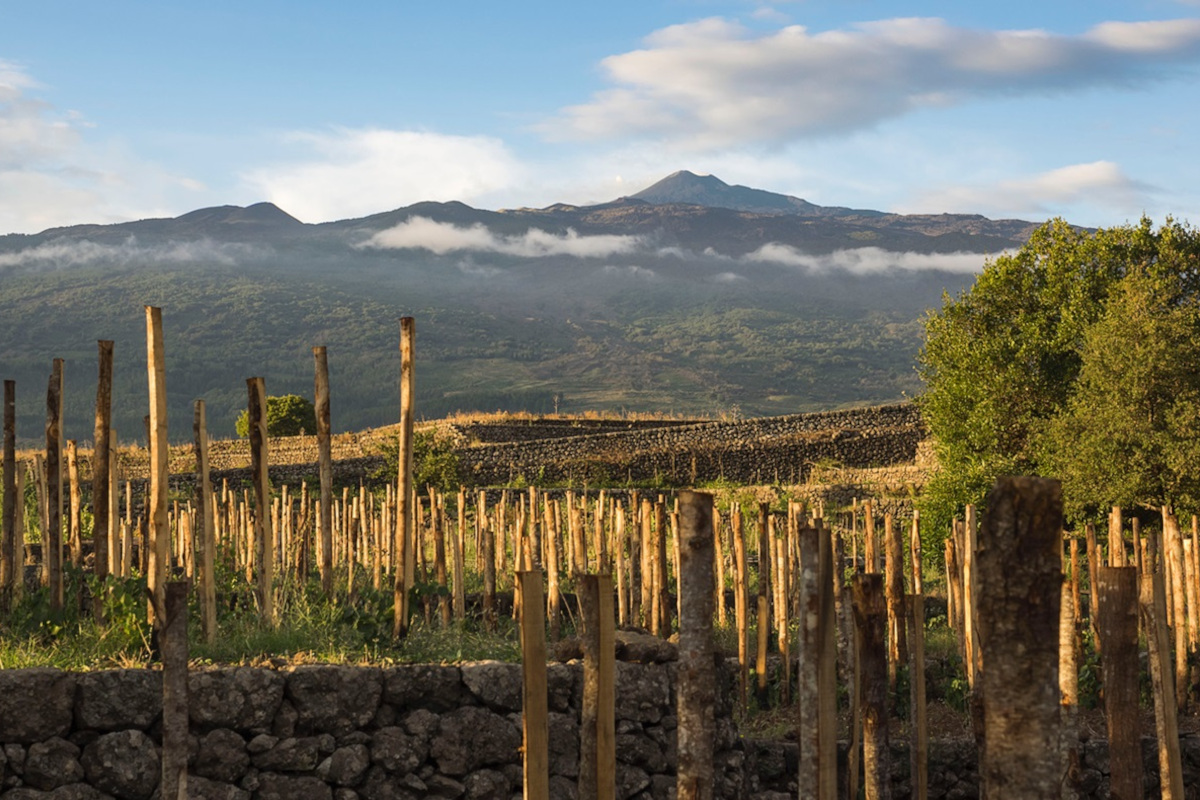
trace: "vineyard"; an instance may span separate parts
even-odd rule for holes
[[[1181,797],[1200,781],[1200,737],[1194,736],[1200,620],[1200,519],[1184,525],[1168,507],[1154,518],[1113,508],[1107,530],[1064,531],[1061,493],[1055,481],[1013,477],[996,483],[981,519],[970,505],[949,531],[930,530],[911,506],[928,467],[920,418],[910,405],[753,420],[488,419],[415,424],[404,388],[399,427],[334,437],[316,348],[317,436],[268,439],[263,379],[248,379],[248,440],[210,443],[202,401],[196,402],[193,446],[169,448],[155,389],[154,309],[147,309],[151,393],[150,450],[110,446],[98,401],[97,436],[88,451],[62,441],[52,377],[45,452],[16,454],[6,385],[0,644],[0,796],[314,798],[490,797],[869,797]],[[1144,759],[1143,735],[1156,744]]]

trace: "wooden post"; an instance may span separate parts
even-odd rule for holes
[[[1121,507],[1114,505],[1111,509],[1108,521],[1108,558],[1110,567],[1121,567],[1126,566],[1126,555],[1124,547],[1122,515]]]
[[[262,377],[247,378],[249,435],[251,456],[251,474],[255,496],[254,519],[254,555],[257,595],[260,617],[264,625],[273,626],[275,622],[273,587],[274,579],[274,535],[270,513],[271,497],[269,478],[269,464],[265,381]]]
[[[865,800],[891,800],[887,697],[886,606],[882,573],[860,573],[855,575],[852,584],[854,613],[859,647],[859,675],[863,704],[863,761]]]
[[[314,357],[314,393],[317,431],[318,467],[320,487],[318,535],[318,567],[323,591],[327,598],[333,595],[332,470],[330,400],[327,351],[325,346],[317,346],[312,349]]]
[[[112,388],[113,368],[113,341],[101,339],[98,343],[98,359],[99,363],[95,417],[93,455],[91,464],[92,476],[92,496],[94,572],[102,586],[110,572],[110,543],[111,533],[109,508],[112,497],[110,489]],[[99,591],[94,599],[94,616],[99,619],[104,594]]]
[[[583,703],[580,726],[580,761],[578,796],[608,800],[615,799],[616,750],[615,707],[615,635],[611,576],[604,575],[580,575],[579,580],[579,594],[583,631],[582,640],[584,657],[583,672]]]
[[[658,612],[657,626],[659,635],[665,638],[671,636],[672,620],[672,605],[670,601],[667,547],[667,519],[665,503],[660,499],[655,505],[655,586],[655,606]]]
[[[898,668],[906,663],[907,649],[905,637],[904,588],[904,556],[903,529],[895,525],[892,515],[888,512],[885,516],[885,591],[888,611],[889,677],[889,688],[895,692]]]
[[[541,571],[521,571],[517,576],[523,601],[520,627],[523,673],[523,795],[526,800],[546,800],[550,797],[549,788],[547,655],[542,576]],[[453,547],[457,552],[460,548],[456,540]]]
[[[493,522],[485,517],[482,522],[483,553],[484,559],[484,575],[483,613],[485,629],[489,632],[495,633],[498,624],[496,605],[496,580],[495,547],[496,536]]]
[[[1183,800],[1184,792],[1175,697],[1175,684],[1170,665],[1170,645],[1165,621],[1166,603],[1164,580],[1161,572],[1148,572],[1140,577],[1139,598],[1143,627],[1147,635],[1149,669],[1153,686],[1157,744],[1159,759],[1160,787],[1162,800]]]
[[[1188,696],[1187,633],[1187,619],[1183,541],[1176,517],[1169,509],[1163,509],[1164,530],[1164,565],[1168,567],[1167,573],[1170,584],[1171,597],[1167,599],[1173,609],[1173,626],[1175,653],[1175,687],[1177,708],[1181,712],[1186,708]]]
[[[980,772],[984,796],[991,800],[1058,798],[1060,790],[1060,749],[1058,628],[1060,623],[1062,498],[1058,480],[1002,477],[988,494],[986,520],[979,533],[977,618],[985,726]]]
[[[910,710],[910,777],[912,789],[911,800],[926,800],[928,793],[928,746],[929,735],[927,719],[924,655],[924,596],[920,593],[907,595],[906,608],[908,631],[907,641],[909,656]]]
[[[735,506],[731,510],[731,520],[736,574],[734,583],[735,607],[735,619],[737,628],[739,675],[739,702],[744,709],[747,705],[749,661],[748,657],[748,577],[747,556],[742,524],[741,510]],[[760,565],[760,571],[764,568]]]
[[[196,559],[198,563],[198,590],[201,615],[202,633],[207,643],[211,644],[215,642],[217,630],[214,557],[215,549],[215,522],[212,510],[212,487],[209,466],[205,400],[197,399],[194,404],[193,428],[197,475],[196,486]]]
[[[863,502],[864,526],[864,571],[868,573],[879,572],[877,549],[877,543],[873,505],[869,499]]]
[[[399,639],[406,635],[409,623],[408,594],[414,576],[415,562],[412,543],[413,451],[414,399],[415,384],[414,372],[415,320],[411,316],[400,319],[401,336],[400,347],[401,362],[400,385],[400,425],[398,459],[397,512],[397,527],[393,540],[393,551],[397,557],[397,567],[394,577],[394,604],[393,639]]]
[[[613,556],[616,576],[616,588],[618,607],[618,623],[623,626],[629,623],[629,582],[627,576],[626,548],[627,536],[625,521],[626,517],[623,506],[618,500],[615,507]]]
[[[0,613],[6,613],[11,609],[17,585],[23,578],[23,546],[18,553],[16,532],[18,516],[17,483],[15,452],[15,380],[5,380],[3,402],[3,453],[2,472],[3,514],[0,526]],[[20,502],[23,508],[23,496]]]
[[[66,459],[68,479],[69,515],[68,519],[69,541],[69,548],[71,555],[71,560],[74,567],[81,568],[83,562],[81,521],[82,501],[82,494],[79,477],[78,449],[76,440],[68,439],[66,445]]]
[[[1075,599],[1074,587],[1064,581],[1062,592],[1062,604],[1060,612],[1059,643],[1059,678],[1061,705],[1062,735],[1061,771],[1064,776],[1063,787],[1063,800],[1075,800],[1079,795],[1080,762],[1078,728],[1079,705],[1078,684],[1077,635],[1078,620],[1074,605]],[[1077,540],[1073,539],[1074,551],[1078,553]]]
[[[677,701],[678,713],[678,765],[676,789],[678,800],[709,800],[713,797],[716,687],[712,638],[713,560],[712,495],[686,491],[679,494],[681,519],[681,570],[679,585],[683,598],[680,623]]]
[[[189,587],[187,581],[170,581],[165,586],[165,608],[161,641],[163,664],[162,774],[160,795],[165,800],[184,800],[188,797],[187,784],[187,769],[189,746],[188,677],[187,600]]]
[[[154,598],[148,609],[149,622],[156,625],[156,608],[165,608],[165,586],[170,535],[167,516],[168,502],[168,477],[167,396],[165,382],[165,360],[161,308],[146,306],[147,361],[150,414],[148,418],[150,467],[150,484],[147,513],[148,519],[148,539],[143,539],[142,547],[146,564],[147,589]]]
[[[45,526],[43,532],[43,557],[48,579],[51,610],[58,611],[63,608],[64,600],[61,535],[62,531],[62,447],[61,434],[63,399],[63,360],[55,358],[53,364],[47,395],[45,474],[46,487],[45,504]]]
[[[1098,569],[1097,599],[1098,627],[1103,644],[1102,668],[1105,714],[1107,722],[1112,796],[1120,798],[1142,797],[1142,761],[1139,702],[1138,607],[1138,581],[1136,567],[1102,567]]]
[[[768,675],[767,660],[771,627],[770,614],[771,580],[771,544],[769,523],[770,507],[768,503],[760,503],[758,517],[758,569],[756,667],[756,699],[760,709],[766,710],[769,706]]]
[[[799,796],[826,800],[836,800],[836,645],[833,638],[836,622],[833,616],[831,544],[825,531],[817,527],[803,526],[798,529],[800,559],[797,577],[800,613],[798,689]]]

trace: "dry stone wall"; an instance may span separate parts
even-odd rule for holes
[[[486,662],[453,666],[412,665],[383,668],[340,666],[301,666],[283,670],[243,667],[191,672],[188,683],[191,730],[188,797],[217,800],[415,800],[419,798],[507,799],[521,796],[521,667],[516,664]],[[158,790],[161,737],[161,672],[142,670],[101,671],[77,674],[51,669],[0,670],[0,799],[55,798],[153,800]],[[675,665],[617,663],[618,796],[624,800],[664,800],[673,794],[676,751]],[[554,798],[573,799],[579,770],[579,725],[583,671],[577,663],[551,665],[548,671],[551,792]],[[730,683],[718,708],[717,798],[750,797],[743,747],[732,719]]]
[[[190,704],[189,797],[199,800],[413,800],[417,798],[508,799],[521,797],[521,666],[483,661],[464,665],[409,665],[386,668],[314,665],[278,670],[242,667],[191,672],[188,683]],[[146,670],[116,670],[76,673],[44,668],[0,671],[0,800],[158,800],[161,751],[161,672]],[[623,800],[673,799],[677,733],[674,700],[675,663],[619,663],[617,685],[617,796]],[[742,740],[732,720],[733,671],[723,670],[717,715],[716,797],[779,800],[795,797],[798,751],[795,742]],[[575,800],[579,766],[579,724],[582,689],[581,666],[576,663],[552,664],[548,670],[551,795],[556,800]],[[929,795],[933,800],[962,800],[979,796],[976,748],[970,740],[935,741],[931,744]],[[1081,742],[1081,798],[1109,797],[1109,760],[1104,740]],[[910,797],[907,751],[895,743],[891,750],[893,797]],[[1200,785],[1200,736],[1182,737],[1185,786]],[[1152,739],[1143,739],[1145,797],[1158,795],[1157,752]],[[844,742],[839,753],[842,787],[847,760]]]

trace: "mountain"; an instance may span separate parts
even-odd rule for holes
[[[56,228],[32,235],[0,235],[0,377],[18,382],[18,439],[37,444],[44,424],[44,395],[52,358],[66,359],[66,436],[90,440],[95,389],[95,340],[116,341],[115,423],[123,441],[141,438],[146,398],[144,305],[162,307],[166,338],[169,415],[175,440],[190,437],[191,402],[204,398],[213,435],[232,435],[234,421],[246,402],[245,378],[264,376],[269,394],[312,394],[312,346],[328,346],[335,430],[348,431],[388,424],[398,419],[398,316],[417,317],[417,414],[431,418],[462,410],[619,410],[711,414],[769,415],[899,400],[921,390],[914,367],[924,311],[968,285],[988,254],[1021,246],[1036,225],[971,215],[908,215],[815,206],[802,200],[680,171],[638,194],[598,205],[482,210],[457,202],[426,202],[356,219],[306,225],[270,203],[201,209],[175,218]]]
[[[716,208],[725,208],[757,214],[789,214],[805,216],[858,216],[875,217],[884,216],[883,212],[835,207],[824,207],[813,204],[803,199],[739,185],[729,185],[713,175],[701,176],[685,170],[673,173],[631,197],[657,205],[685,204]]]

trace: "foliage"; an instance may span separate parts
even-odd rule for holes
[[[445,493],[453,492],[466,483],[460,474],[458,457],[449,438],[435,430],[415,431],[413,435],[413,476],[415,489],[423,495],[431,486]],[[398,476],[399,442],[398,438],[382,440],[378,447],[385,464],[372,477],[395,481]]]
[[[268,396],[266,402],[267,432],[269,436],[293,436],[305,434],[315,434],[317,425],[315,410],[312,402],[298,395],[291,394],[282,396]],[[236,431],[239,437],[245,438],[249,436],[249,410],[243,410],[236,423]]]
[[[936,448],[940,471],[929,483],[920,504],[924,521],[942,531],[966,503],[980,503],[994,480],[1003,474],[1050,474],[1064,477],[1068,508],[1077,517],[1098,503],[1154,504],[1166,490],[1192,492],[1178,470],[1192,454],[1187,443],[1194,423],[1186,408],[1195,389],[1186,378],[1196,361],[1187,344],[1192,337],[1200,234],[1169,219],[1158,231],[1144,218],[1139,225],[1085,232],[1056,219],[1039,229],[1019,252],[991,260],[973,286],[925,318],[926,342],[919,355],[919,371],[927,386],[919,401]],[[1153,462],[1135,475],[1122,474],[1126,466],[1146,452],[1154,454]],[[1152,470],[1163,470],[1164,487],[1154,486]],[[1183,393],[1179,403],[1165,402],[1175,392]],[[1119,428],[1131,433],[1118,439],[1111,434]],[[1128,350],[1132,340],[1140,340],[1137,350]]]

